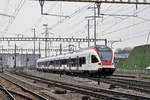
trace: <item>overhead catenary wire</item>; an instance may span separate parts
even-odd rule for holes
[[[25,4],[26,0],[21,0],[18,5],[17,8],[16,7],[14,14],[13,12],[14,17],[15,18],[11,19],[9,23],[5,29],[5,31],[8,31],[8,29],[12,24],[15,20],[19,12],[23,6]]]
[[[101,33],[103,33],[103,35],[103,36],[111,34],[115,32],[116,32],[129,28],[133,27],[133,26],[141,24],[145,22],[145,24],[147,20],[148,22],[150,19],[148,19],[137,16],[137,17],[134,18],[139,18],[145,21],[139,22],[136,24],[126,26],[122,28],[120,28],[116,30],[110,32],[104,33],[103,32],[106,30],[107,30],[114,27],[115,26],[121,22],[129,18],[129,17],[124,18],[124,19],[117,23],[116,23],[107,29],[106,29]],[[141,10],[137,11],[137,14],[147,9],[150,9],[147,7],[145,8],[144,8]]]
[[[102,31],[103,35],[104,34],[106,33],[103,33],[109,30],[115,26],[123,22],[132,16],[126,16],[126,17],[121,19],[120,21],[113,24],[107,28]],[[141,10],[137,11],[137,14],[149,8],[146,8],[148,7],[144,8]],[[135,16],[135,17],[139,17],[137,16]],[[104,24],[103,25],[104,27]],[[133,16],[133,17],[134,17],[134,16]]]
[[[82,8],[75,11],[71,14],[69,18],[66,18],[61,21],[61,23],[58,22],[50,27],[53,29],[59,26],[59,25],[64,23],[68,21],[72,18],[74,17],[88,8],[91,4],[90,4],[88,5],[87,5],[83,7]]]
[[[115,30],[111,32],[109,32],[105,34],[103,34],[103,36],[106,35],[110,34],[123,30],[133,27],[135,27],[137,25],[150,22],[150,19],[148,19],[143,21],[127,26],[122,28],[121,28],[117,30]]]
[[[146,38],[147,34],[148,33],[144,33],[142,34],[130,37],[123,39],[122,38],[122,42],[128,41],[131,40],[138,38],[144,37],[145,36]]]

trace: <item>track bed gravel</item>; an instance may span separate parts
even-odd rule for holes
[[[99,86],[96,81],[88,80],[90,79],[84,78],[74,77],[66,75],[62,75],[61,78],[59,74],[49,73],[41,72],[34,70],[29,70],[26,69],[22,71],[33,75],[42,77],[44,78],[57,80],[65,82],[77,84],[85,86],[89,86],[101,88],[109,89],[110,85],[111,84],[103,83],[101,82]],[[145,93],[139,92],[141,91],[136,91],[128,89],[124,89],[120,87],[115,87],[117,88],[111,89],[111,90],[120,92],[132,94],[142,96],[150,97],[150,95]]]
[[[49,97],[49,100],[82,100],[82,96],[83,97],[87,95],[82,95],[82,94],[75,92],[77,91],[72,91],[66,90],[56,87],[52,85],[48,85],[34,81],[33,80],[24,78],[20,76],[16,75],[13,74],[13,77],[17,78],[19,80],[26,82],[31,85],[31,86],[27,86],[29,87],[28,88],[30,87],[30,90],[31,88],[32,85],[35,89],[33,90],[37,92],[38,89],[39,94],[43,95],[44,96]],[[56,93],[56,91],[66,91],[66,93],[59,93],[61,94]],[[10,73],[6,72],[7,74],[11,75]],[[37,89],[34,87],[38,87]]]

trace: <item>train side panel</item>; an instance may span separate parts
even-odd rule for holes
[[[55,57],[51,57],[43,59],[38,60],[37,63],[37,69],[49,71],[56,71],[54,72],[64,71],[70,73],[86,73],[95,74],[108,75],[112,75],[113,71],[114,73],[115,68],[113,60],[114,59],[113,50],[112,53],[112,59],[111,61],[104,61],[101,59],[99,54],[96,48],[91,48],[83,51],[71,53],[63,55],[60,55]],[[110,65],[109,63],[110,62]]]

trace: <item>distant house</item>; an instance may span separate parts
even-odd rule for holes
[[[127,57],[131,54],[127,53],[118,53],[120,54],[116,53],[115,54],[115,58],[129,58]]]

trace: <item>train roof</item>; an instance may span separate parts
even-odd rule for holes
[[[81,52],[85,50],[89,50],[91,48],[105,48],[109,46],[103,45],[95,45],[97,46],[92,46],[87,48],[83,48],[79,50],[74,52],[70,52],[59,55],[51,56],[38,59],[37,62],[48,61],[51,59],[56,60],[63,59],[72,58],[77,57],[77,52],[79,56]],[[71,57],[70,56],[71,54]]]

